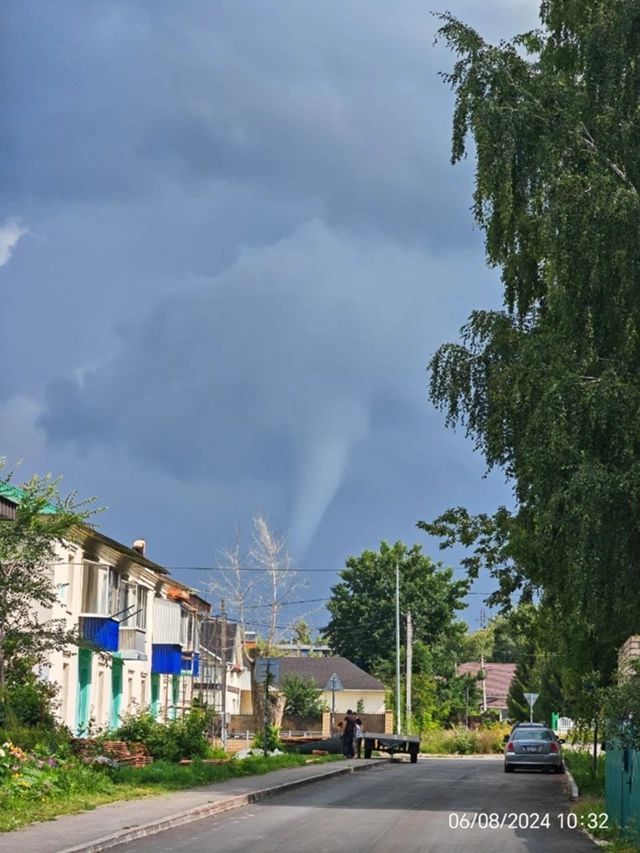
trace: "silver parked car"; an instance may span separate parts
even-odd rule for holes
[[[515,726],[506,741],[504,752],[504,772],[512,772],[517,768],[537,768],[557,773],[564,773],[564,767],[561,748],[561,742],[550,728],[542,724],[529,724],[523,723]]]

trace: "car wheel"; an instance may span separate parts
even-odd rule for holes
[[[562,763],[554,769],[556,774],[562,774],[565,772],[565,768],[563,763]]]
[[[505,763],[504,768],[504,772],[507,773],[512,773],[514,770],[513,766],[511,766]]]

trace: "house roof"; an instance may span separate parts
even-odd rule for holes
[[[22,489],[6,481],[0,481],[0,497],[16,505],[19,505],[25,495],[25,491]],[[56,507],[49,503],[46,503],[42,510],[42,514],[55,514],[57,511]]]
[[[516,663],[484,663],[485,672],[487,707],[507,709],[507,698],[512,681],[515,675]],[[468,662],[456,666],[456,675],[477,675],[482,668],[481,662]]]
[[[347,659],[341,656],[319,657],[309,657],[287,656],[280,658],[280,683],[287,676],[294,676],[313,679],[317,687],[324,689],[334,673],[338,676],[345,690],[372,690],[381,691],[385,689],[381,681],[366,672]]]
[[[88,554],[99,545],[103,546],[116,568],[125,568],[129,564],[136,564],[147,568],[160,575],[168,575],[169,571],[159,564],[152,561],[133,549],[111,538],[87,525],[75,525],[70,535],[70,539],[79,543]],[[171,577],[170,583],[189,591],[189,588],[172,578]]]

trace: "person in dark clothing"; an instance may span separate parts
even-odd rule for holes
[[[343,740],[343,755],[348,758],[353,758],[355,754],[354,747],[354,742],[356,726],[356,715],[349,709],[346,714],[343,723],[343,732],[342,736]]]

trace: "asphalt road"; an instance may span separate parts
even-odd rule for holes
[[[501,760],[444,759],[419,761],[417,765],[395,762],[372,770],[312,785],[284,795],[127,844],[125,849],[139,853],[198,853],[206,851],[225,853],[329,853],[344,849],[352,853],[442,853],[448,851],[467,851],[471,853],[517,853],[584,853],[600,849],[578,830],[561,828],[558,815],[568,810],[569,802],[564,777],[529,771],[505,775]],[[475,827],[459,827],[463,813],[470,822],[476,814]],[[489,828],[485,822],[505,821],[501,828]],[[550,827],[533,828],[533,823],[544,823],[548,814]]]

